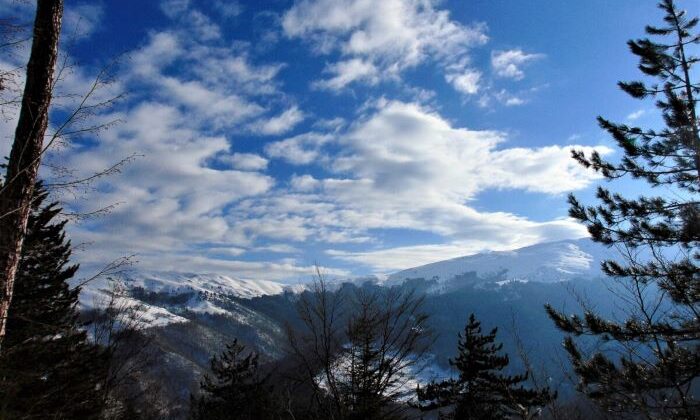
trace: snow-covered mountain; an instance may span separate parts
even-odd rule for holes
[[[127,275],[124,282],[127,287],[132,288],[138,287],[150,292],[171,294],[175,295],[190,292],[203,292],[209,294],[232,296],[248,299],[261,296],[278,294],[288,291],[303,289],[302,285],[287,285],[273,281],[261,280],[245,280],[219,274],[207,273],[202,274],[167,272],[140,272]]]
[[[487,252],[433,263],[400,271],[390,275],[382,283],[389,285],[398,285],[409,279],[422,278],[427,280],[436,279],[443,285],[458,276],[473,272],[478,279],[488,279],[502,283],[514,281],[552,283],[580,278],[592,278],[600,275],[600,261],[614,256],[612,251],[588,239],[578,239],[539,244],[510,251]],[[285,292],[301,292],[306,287],[302,284],[290,285],[272,281],[240,279],[220,274],[206,273],[192,273],[133,271],[124,276],[123,285],[128,291],[126,299],[134,300],[133,304],[141,305],[153,326],[188,321],[182,315],[186,312],[230,315],[230,309],[224,309],[232,298],[248,299],[281,294]],[[87,307],[100,306],[99,301],[104,301],[109,286],[103,281],[84,287],[80,301]],[[138,298],[142,295],[156,294],[160,296],[188,296],[176,305],[155,306]],[[432,292],[448,292],[451,287],[436,287]],[[358,284],[369,278],[349,280]]]
[[[386,279],[387,284],[401,284],[405,279],[417,278],[430,279],[435,278],[442,282],[450,280],[456,276],[471,272],[482,278],[491,277],[501,273],[506,281],[516,281],[525,282],[534,281],[548,283],[570,280],[579,277],[592,277],[600,275],[600,262],[613,256],[610,250],[588,239],[578,239],[553,242],[534,245],[511,251],[496,251],[483,253],[441,261],[401,271],[391,275]]]
[[[150,326],[162,326],[173,323],[188,322],[187,318],[182,316],[185,312],[205,314],[213,314],[234,316],[240,318],[241,314],[235,314],[230,307],[232,298],[249,299],[264,296],[275,295],[287,292],[297,292],[303,290],[304,285],[287,285],[273,281],[240,279],[218,274],[207,273],[201,274],[169,272],[143,272],[133,271],[127,273],[120,279],[119,286],[125,289],[125,293],[121,294],[118,302],[123,306],[138,306],[143,315],[142,320]],[[103,307],[109,300],[110,290],[116,286],[104,278],[85,286],[81,292],[80,302],[84,308]],[[163,298],[169,296],[173,297],[184,296],[187,299],[180,299],[176,305],[156,305],[142,297],[157,295]]]
[[[541,307],[545,302],[561,308],[569,297],[568,285],[559,282],[569,280],[594,280],[601,275],[600,261],[615,256],[613,251],[585,239],[540,244],[506,252],[489,252],[442,261],[398,272],[382,280],[367,277],[349,280],[358,286],[370,280],[378,287],[384,285],[401,285],[408,279],[424,278],[406,285],[425,294],[425,306],[437,335],[428,369],[413,374],[418,378],[406,383],[405,389],[412,391],[417,383],[448,375],[446,360],[454,355],[456,338],[469,313],[477,313],[484,324],[489,326],[502,326],[514,314],[520,325],[526,345],[531,348],[558,348],[562,339]],[[285,355],[286,332],[288,327],[299,324],[297,313],[298,293],[305,289],[305,285],[287,285],[273,281],[240,279],[220,274],[186,274],[182,273],[131,271],[121,277],[120,304],[136,307],[154,340],[153,345],[163,361],[154,375],[168,375],[169,392],[185,401],[198,385],[201,373],[206,371],[210,357],[221,351],[235,338],[270,359],[282,359]],[[104,278],[84,286],[81,293],[81,303],[84,309],[105,307],[112,285]],[[582,292],[604,307],[609,302],[608,291],[602,281],[579,281]],[[517,350],[505,344],[511,354]],[[334,291],[352,290],[339,287]]]

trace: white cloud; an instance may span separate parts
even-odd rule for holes
[[[268,119],[255,122],[252,124],[251,129],[256,133],[266,135],[276,135],[285,133],[293,129],[298,124],[304,120],[306,116],[297,106],[293,106],[279,115]]]
[[[202,41],[208,41],[220,39],[222,35],[220,27],[208,16],[200,11],[192,7],[190,0],[161,0],[160,6],[164,14],[177,22],[181,29],[186,29],[190,36],[192,36]]]
[[[253,103],[233,92],[226,92],[204,84],[198,81],[185,81],[172,77],[160,77],[157,82],[164,88],[160,93],[169,96],[180,104],[197,111],[198,117],[206,119],[209,123],[218,127],[229,126],[251,117],[261,114],[265,108],[257,104]]]
[[[290,181],[290,184],[293,190],[299,191],[306,192],[312,191],[320,186],[320,181],[314,178],[313,176],[307,174],[302,176],[293,175]]]
[[[444,237],[461,255],[483,249],[511,249],[543,241],[584,236],[584,229],[572,220],[566,219],[537,222],[510,213],[477,211],[470,205],[478,193],[487,190],[512,189],[554,195],[587,187],[599,177],[594,172],[583,169],[570,158],[570,147],[556,145],[535,148],[507,147],[505,134],[495,131],[478,131],[455,127],[435,112],[413,103],[379,101],[374,108],[369,108],[346,130],[332,134],[309,133],[268,145],[268,156],[304,164],[320,166],[331,172],[330,176],[319,178],[306,175],[292,177],[289,190],[277,190],[272,194],[245,199],[237,209],[245,227],[263,236],[274,235],[279,239],[342,243],[374,241],[369,233],[373,229],[407,229],[431,232]],[[377,268],[405,268],[402,250],[394,250],[392,260],[379,261],[389,255],[372,251],[332,254],[337,258],[364,262]],[[600,146],[598,151],[606,155],[611,150]],[[427,260],[431,247],[427,247],[423,255]],[[326,146],[337,150],[332,154],[326,151]],[[591,152],[591,147],[573,146]]]
[[[186,18],[186,20],[199,38],[205,41],[217,39],[221,37],[221,28],[207,16],[198,10],[192,10]]]
[[[341,117],[337,117],[330,119],[318,119],[314,122],[313,126],[315,129],[319,129],[332,131],[336,131],[340,129],[346,125],[345,119]]]
[[[635,121],[637,120],[646,114],[647,111],[645,109],[641,109],[627,115],[626,119],[630,121]]]
[[[278,142],[268,143],[265,147],[265,152],[269,157],[282,159],[294,164],[299,165],[308,164],[319,159],[321,147],[330,141],[332,137],[326,134],[312,133],[305,133]]]
[[[524,73],[522,67],[528,63],[544,57],[542,54],[529,54],[524,52],[520,49],[511,49],[513,50],[497,51],[493,51],[491,55],[491,64],[494,71],[498,76],[517,80],[524,78]]]
[[[155,268],[165,260],[179,254],[207,255],[206,246],[197,250],[191,248],[212,243],[237,248],[248,243],[247,237],[236,237],[230,221],[221,210],[243,198],[265,193],[273,187],[274,179],[260,173],[226,169],[215,169],[207,166],[207,162],[222,153],[228,153],[230,146],[225,138],[217,136],[206,136],[198,129],[189,125],[189,119],[174,107],[156,103],[142,103],[122,117],[125,123],[105,133],[98,148],[89,149],[75,148],[66,154],[66,165],[88,173],[108,166],[116,158],[136,153],[144,156],[125,167],[118,177],[105,180],[96,185],[96,191],[90,193],[90,200],[69,203],[72,211],[87,212],[116,203],[122,203],[102,218],[72,227],[72,236],[76,243],[86,242],[91,244],[89,259],[82,262],[99,261],[103,263],[119,256],[136,253],[144,267]],[[184,259],[174,266],[186,270]],[[161,266],[157,269],[176,269],[169,266]]]
[[[260,155],[248,153],[235,153],[232,155],[225,155],[217,158],[217,161],[226,164],[228,164],[234,169],[245,171],[260,171],[266,169],[269,161]]]
[[[517,106],[525,104],[526,102],[524,99],[507,91],[503,89],[493,94],[496,100],[506,106]]]
[[[491,66],[496,74],[498,76],[510,79],[519,80],[526,76],[522,69],[522,67],[528,63],[544,57],[542,54],[528,54],[519,49],[513,49],[515,50],[497,51],[491,52]]]
[[[250,60],[246,50],[235,47],[210,46],[211,40],[190,37],[185,31],[165,31],[151,34],[146,44],[131,54],[131,71],[126,77],[134,84],[150,86],[148,92],[162,101],[174,103],[192,111],[188,116],[205,122],[213,129],[230,128],[244,129],[241,123],[262,115],[267,112],[271,101],[282,96],[278,89],[275,79],[282,66],[278,64],[254,65]],[[297,107],[292,107],[283,114],[268,121],[259,123],[259,128],[266,133],[279,132],[292,127],[305,116]]]
[[[243,11],[243,6],[236,1],[230,0],[222,1],[224,0],[215,0],[212,5],[215,10],[221,14],[221,16],[228,19],[238,17]]]
[[[434,262],[468,255],[480,251],[478,244],[473,243],[455,243],[408,246],[358,252],[351,252],[330,249],[326,252],[329,256],[342,260],[365,265],[371,267],[376,271],[385,273],[418,266]]]
[[[169,271],[185,273],[220,273],[241,279],[283,281],[293,283],[310,281],[316,274],[316,265],[309,264],[305,265],[299,265],[288,259],[283,259],[279,261],[244,261],[232,259],[210,257],[188,253],[161,253],[157,252],[151,254],[145,253],[141,254],[136,268],[144,270],[161,271]],[[93,259],[97,255],[104,255],[101,251],[110,251],[92,247],[89,252],[79,252],[74,253],[80,260],[85,262],[90,266],[98,266],[102,263],[101,259]],[[324,268],[322,272],[330,278],[345,278],[351,275],[349,271],[330,267]]]
[[[439,244],[415,245],[354,252],[335,250],[328,250],[327,254],[337,259],[361,264],[372,268],[377,273],[389,273],[418,266],[474,254],[485,251],[500,251],[511,250],[543,242],[587,236],[585,228],[574,224],[571,220],[556,220],[551,222],[541,224],[530,222],[517,227],[520,234],[511,241],[496,242],[489,238],[480,239],[474,238],[469,240],[455,241]],[[561,237],[556,233],[565,233]],[[527,234],[522,234],[523,229]]]
[[[127,105],[102,118],[119,118],[126,122],[109,131],[94,145],[73,145],[67,150],[65,164],[87,173],[103,169],[119,158],[135,153],[142,155],[116,178],[98,182],[89,199],[71,203],[70,210],[87,211],[117,202],[123,203],[106,216],[71,227],[74,241],[91,244],[81,261],[94,265],[137,252],[141,267],[155,270],[218,271],[240,277],[282,279],[313,274],[313,267],[288,259],[264,262],[238,261],[247,252],[296,253],[295,243],[378,245],[372,230],[397,228],[430,232],[444,237],[447,244],[359,252],[333,251],[332,258],[364,263],[377,268],[402,267],[410,261],[427,261],[429,252],[465,253],[484,248],[501,249],[580,234],[581,227],[568,220],[534,221],[510,213],[477,211],[473,202],[479,192],[497,189],[515,189],[551,195],[586,187],[597,178],[570,161],[567,146],[530,148],[509,146],[502,132],[459,128],[433,110],[416,103],[379,100],[359,109],[352,123],[339,118],[318,122],[311,131],[264,145],[265,156],[238,151],[230,139],[256,128],[261,134],[286,134],[306,117],[293,99],[281,92],[280,74],[284,64],[256,62],[250,45],[226,39],[227,33],[188,1],[170,0],[167,7],[173,20],[171,29],[155,32],[132,55],[132,63],[120,78],[133,93]],[[404,70],[432,60],[444,69],[447,81],[464,94],[481,94],[481,74],[471,68],[465,50],[486,41],[485,27],[458,24],[432,0],[344,0],[300,1],[282,18],[287,36],[307,38],[319,51],[330,52],[326,78],[314,86],[338,91],[357,83],[373,84],[399,77]],[[265,173],[271,158],[302,166],[288,181]]]
[[[379,81],[379,71],[375,65],[371,62],[360,58],[355,58],[331,64],[324,71],[333,75],[331,78],[317,81],[312,84],[313,87],[321,89],[328,89],[337,91],[342,89],[354,82],[362,81],[368,84],[373,85]]]
[[[206,48],[198,47],[188,49],[188,59],[192,61],[192,74],[213,86],[225,86],[234,83],[240,91],[252,96],[280,94],[275,79],[284,66],[280,64],[269,63],[257,65],[251,62],[246,50],[211,47],[207,46]]]
[[[479,84],[481,77],[481,73],[478,71],[469,69],[459,73],[449,73],[445,75],[446,80],[452,84],[456,90],[462,93],[470,95],[476,94],[479,89]]]
[[[498,148],[506,140],[502,133],[491,131],[475,131],[453,127],[439,115],[416,104],[397,102],[389,102],[341,139],[341,144],[346,149],[332,162],[332,167],[337,173],[350,174],[355,180],[371,180],[374,189],[401,189],[415,192],[416,197],[434,195],[441,192],[447,197],[458,197],[462,200],[485,188],[514,188],[553,194],[582,188],[597,177],[593,172],[584,170],[570,158],[569,147],[554,146],[538,148]]]
[[[273,244],[265,246],[256,248],[255,247],[255,251],[264,251],[276,253],[293,254],[297,254],[301,252],[299,248],[286,244]]]
[[[79,39],[88,37],[94,33],[99,27],[103,16],[103,8],[101,4],[92,4],[85,3],[75,5],[69,4],[65,11],[62,31],[64,36],[70,39]]]
[[[290,37],[298,37],[308,40],[320,54],[328,54],[335,51],[343,57],[337,62],[329,64],[326,71],[332,74],[331,78],[318,82],[316,86],[331,89],[341,89],[354,82],[374,84],[379,80],[398,77],[403,70],[419,65],[430,58],[448,65],[464,56],[468,48],[485,43],[488,39],[483,25],[465,26],[451,19],[448,11],[436,9],[437,0],[384,0],[380,2],[365,0],[303,0],[298,2],[283,16],[282,23],[285,34]]]
[[[144,46],[131,54],[130,64],[133,72],[136,76],[143,77],[152,77],[157,76],[162,69],[170,64],[183,53],[183,49],[176,35],[171,32],[160,32],[151,35],[148,43]]]
[[[218,255],[231,256],[236,257],[244,254],[248,251],[244,248],[242,248],[231,246],[224,246],[220,247],[214,246],[208,249],[209,252],[214,255]]]
[[[107,215],[70,226],[74,243],[89,244],[88,251],[80,254],[79,259],[88,270],[120,256],[137,254],[138,268],[183,271],[219,271],[240,277],[278,279],[312,274],[312,267],[298,265],[291,261],[248,262],[235,260],[247,250],[254,249],[256,237],[305,237],[307,228],[293,218],[242,221],[233,215],[247,198],[268,195],[275,186],[275,179],[260,172],[266,169],[268,160],[261,155],[236,151],[227,136],[248,133],[251,125],[289,101],[279,89],[278,73],[284,66],[274,63],[254,64],[248,53],[249,46],[222,41],[223,35],[205,14],[191,8],[189,1],[169,3],[175,23],[172,29],[151,33],[145,43],[130,54],[132,65],[124,66],[117,78],[132,95],[108,114],[96,116],[98,120],[120,119],[123,123],[112,128],[90,145],[70,145],[61,156],[63,165],[77,169],[76,177],[102,170],[121,158],[134,154],[141,156],[123,169],[120,174],[97,182],[88,199],[67,202],[69,211],[86,212],[117,203]],[[304,113],[294,106],[261,126],[264,132],[285,132],[304,118]]]
[[[160,5],[163,12],[169,17],[174,18],[179,15],[185,12],[189,8],[190,4],[190,0],[162,0]]]

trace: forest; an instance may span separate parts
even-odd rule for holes
[[[700,419],[700,122],[697,115],[700,21],[672,0],[660,0],[657,20],[644,27],[645,36],[627,42],[639,79],[620,81],[617,88],[631,99],[653,107],[654,123],[638,128],[633,118],[618,122],[599,116],[596,123],[616,146],[615,155],[592,149],[572,149],[569,158],[579,170],[594,173],[602,180],[591,197],[569,192],[563,200],[570,218],[585,229],[589,239],[540,245],[453,260],[449,274],[438,274],[438,265],[392,277],[335,275],[318,263],[300,285],[242,279],[234,288],[229,277],[181,274],[136,274],[139,256],[121,255],[85,275],[76,256],[97,253],[102,246],[72,242],[72,223],[92,223],[113,211],[112,205],[90,197],[111,190],[138,155],[117,156],[80,170],[51,155],[53,147],[79,151],[92,146],[93,138],[122,122],[102,115],[131,92],[111,93],[115,78],[109,65],[83,87],[84,96],[65,96],[60,86],[68,69],[61,44],[70,36],[61,27],[71,19],[63,0],[36,0],[30,25],[12,16],[0,18],[0,49],[26,61],[21,67],[0,67],[0,105],[3,117],[13,125],[0,180],[0,419],[444,419]],[[597,266],[585,273],[554,268],[553,255],[576,268],[583,251]],[[185,219],[167,220],[154,208],[151,221],[175,224],[183,237],[190,235]],[[79,197],[98,207],[80,212],[65,197]],[[497,258],[512,262],[513,268],[498,270],[485,266]],[[325,181],[324,188],[343,188],[342,182]],[[116,229],[131,232],[129,216]],[[339,161],[351,165],[356,157],[342,155]],[[271,224],[268,231],[285,230]],[[196,200],[219,200],[211,195]]]

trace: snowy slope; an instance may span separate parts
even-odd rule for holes
[[[227,315],[242,321],[240,312],[234,313],[221,307],[222,302],[235,306],[229,298],[238,298],[249,299],[266,295],[275,295],[288,291],[297,292],[303,290],[304,285],[286,285],[272,281],[258,280],[244,280],[218,274],[193,274],[169,272],[134,272],[127,273],[118,284],[125,290],[120,295],[118,304],[122,306],[137,306],[142,314],[142,321],[149,326],[162,326],[174,323],[181,323],[189,321],[181,315],[185,312],[218,315]],[[84,309],[105,307],[109,301],[110,291],[115,286],[106,279],[99,279],[84,286],[81,291],[80,298],[81,305]],[[145,292],[175,296],[186,295],[191,296],[183,303],[175,306],[169,305],[154,305],[131,297],[137,288]]]
[[[424,354],[421,359],[413,355],[409,355],[401,364],[403,368],[396,372],[393,383],[387,388],[387,393],[396,396],[399,401],[407,402],[410,401],[415,403],[416,387],[423,386],[433,381],[437,381],[454,376],[455,372],[441,368],[436,362],[435,355],[431,354]],[[346,353],[334,361],[334,370],[336,374],[335,380],[341,383],[349,383],[350,379],[351,365],[350,355]],[[324,373],[320,373],[315,377],[321,388],[328,389],[328,382]]]
[[[578,239],[539,244],[511,251],[494,251],[437,262],[401,271],[390,275],[387,280],[387,284],[398,284],[409,278],[418,278],[431,279],[436,276],[440,281],[447,281],[458,275],[474,271],[479,277],[484,278],[507,270],[505,274],[506,280],[515,281],[559,282],[579,277],[588,277],[600,275],[600,262],[613,256],[610,250],[588,239]]]
[[[280,294],[287,290],[292,291],[297,290],[297,286],[285,285],[277,282],[262,280],[243,280],[219,274],[200,274],[165,272],[137,272],[129,275],[125,280],[126,286],[130,288],[140,287],[149,292],[176,294],[192,292],[202,292],[232,296],[248,299],[261,296]]]
[[[120,295],[113,303],[116,307],[125,309],[130,308],[138,308],[139,314],[139,321],[149,326],[158,327],[174,323],[182,323],[187,322],[187,319],[182,317],[167,310],[167,309],[145,303],[127,296]],[[107,307],[111,299],[110,290],[110,286],[105,282],[94,282],[82,287],[79,298],[81,310],[100,309]]]
[[[494,275],[505,272],[499,279],[499,284],[510,281],[550,283],[569,280],[579,277],[595,277],[600,275],[600,261],[614,256],[610,250],[587,239],[579,239],[539,244],[511,251],[489,252],[442,261],[394,273],[378,283],[399,284],[410,278],[438,279],[443,286],[456,276],[474,271],[479,278],[492,280]],[[171,296],[190,295],[185,301],[175,305],[153,305],[130,298],[134,304],[141,304],[152,325],[186,322],[185,312],[235,316],[226,305],[231,305],[231,298],[251,299],[256,297],[281,294],[286,291],[301,292],[306,287],[302,284],[286,285],[272,281],[239,279],[219,274],[192,274],[188,273],[135,271],[125,275],[122,285],[129,291],[140,289],[145,292]],[[81,302],[84,307],[100,306],[99,301],[104,301],[109,285],[102,280],[85,286],[81,294]],[[449,288],[440,287],[434,291],[448,292]],[[366,282],[369,278],[360,278],[355,283]]]

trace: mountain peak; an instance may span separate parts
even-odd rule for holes
[[[610,257],[611,253],[609,249],[588,239],[588,238],[574,240],[567,240],[537,244],[510,251],[491,251],[437,262],[400,271],[389,276],[387,280],[388,284],[397,284],[411,278],[437,279],[443,282],[466,273],[475,272],[478,277],[485,278],[502,273],[507,280],[518,281],[555,282],[571,280],[577,277],[588,277],[601,275],[600,262]]]

